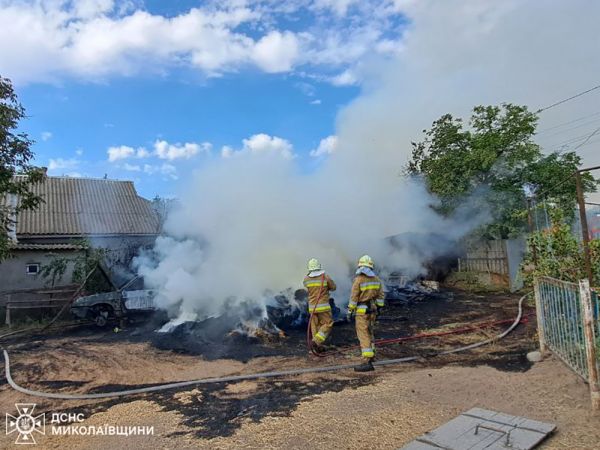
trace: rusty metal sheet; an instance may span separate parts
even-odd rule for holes
[[[478,408],[473,408],[436,429],[421,436],[405,446],[400,450],[507,450],[526,450],[533,449],[551,433],[555,430],[556,425],[537,421],[526,418]]]

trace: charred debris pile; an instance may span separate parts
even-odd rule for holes
[[[185,353],[200,354],[210,359],[229,357],[244,360],[259,356],[281,355],[280,345],[289,346],[293,340],[291,352],[305,353],[303,336],[308,320],[306,291],[298,290],[290,295],[276,295],[266,308],[266,317],[262,306],[249,303],[238,305],[235,311],[197,321],[188,321],[173,327],[166,332],[153,333],[152,340],[157,347]],[[449,297],[450,293],[440,290],[438,282],[423,280],[409,280],[399,275],[395,275],[388,278],[386,297],[391,304],[409,304],[423,301],[437,297]],[[336,304],[331,298],[334,319],[338,325],[345,322],[345,305]]]

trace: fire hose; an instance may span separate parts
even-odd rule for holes
[[[13,380],[10,369],[10,359],[7,351],[3,349],[6,379],[10,386],[17,391],[27,395],[45,398],[68,400],[86,400],[118,397],[142,394],[198,385],[222,383],[299,375],[310,373],[323,373],[355,368],[357,364],[348,364],[302,368],[280,371],[273,371],[250,374],[208,378],[162,384],[141,388],[130,389],[119,391],[90,394],[68,394],[45,392],[28,389],[19,385]],[[522,303],[529,293],[519,299],[517,317],[505,331],[498,335],[479,342],[449,350],[441,351],[429,357],[439,356],[457,353],[477,348],[502,339],[514,330],[518,325],[523,317]],[[420,355],[400,358],[377,361],[374,361],[373,366],[385,366],[402,363],[416,361],[423,358]]]

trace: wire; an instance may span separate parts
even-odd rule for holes
[[[542,108],[536,111],[536,115],[542,112],[560,105],[574,99],[582,96],[590,92],[600,89],[600,84],[599,84],[585,91],[579,93],[568,98],[564,99],[552,104]]]
[[[546,129],[544,133],[540,132],[536,132],[536,136],[542,135],[547,138],[564,134],[575,130],[593,125],[600,121],[600,116],[595,118],[581,123],[576,124],[572,124],[567,128],[563,128],[567,125],[565,124],[555,128],[562,128],[557,130]],[[548,131],[553,131],[549,134]]]
[[[596,134],[600,131],[600,127],[598,127],[581,143],[572,149],[574,150],[572,151],[576,150],[584,145]]]
[[[550,131],[563,126],[575,123],[588,118],[593,117],[600,115],[600,111],[594,113],[571,120],[570,121],[561,123],[541,130],[536,133],[537,134],[546,133],[544,132]]]

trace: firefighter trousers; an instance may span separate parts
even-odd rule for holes
[[[331,311],[324,311],[324,312],[313,313],[311,324],[311,331],[312,337],[314,342],[320,345],[324,343],[329,336],[333,326],[333,322],[332,315]]]
[[[357,314],[355,317],[355,324],[357,336],[359,340],[361,349],[361,355],[367,362],[374,358],[375,349],[374,344],[374,326],[376,317],[375,313],[368,313],[366,314]]]

